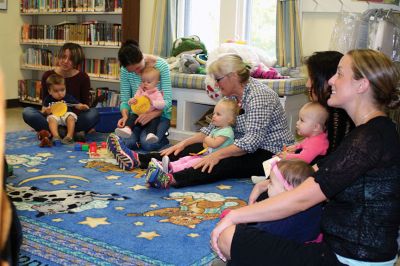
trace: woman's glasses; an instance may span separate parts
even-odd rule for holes
[[[216,82],[218,83],[228,75],[224,75],[224,76],[216,78],[215,79]]]

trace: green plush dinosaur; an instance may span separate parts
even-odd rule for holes
[[[173,46],[171,53],[171,56],[175,56],[175,57],[181,54],[182,53],[193,54],[197,54],[201,53],[203,54],[207,54],[207,51],[205,46],[203,42],[201,42],[199,37],[195,35],[192,36],[179,38],[174,41]]]

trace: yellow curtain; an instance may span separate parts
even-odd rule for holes
[[[301,65],[302,54],[301,35],[300,25],[299,18],[299,0],[277,0],[277,34],[276,32],[277,40],[277,63],[281,66],[292,67],[296,67]]]

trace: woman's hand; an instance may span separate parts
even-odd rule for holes
[[[48,114],[49,116],[52,112],[51,111],[51,107],[50,106],[48,107],[43,107],[42,109],[42,113],[47,116]]]
[[[173,153],[175,156],[179,154],[186,146],[184,142],[185,141],[182,141],[172,146],[161,151],[160,154],[162,156],[168,156]]]
[[[127,120],[127,117],[122,117],[122,118],[118,120],[117,126],[120,128],[126,127],[125,126]]]
[[[250,205],[256,203],[257,198],[264,192],[267,191],[268,187],[269,187],[270,181],[268,178],[267,180],[257,183],[253,188],[251,194],[250,193],[248,204]]]
[[[210,174],[213,168],[213,167],[219,163],[220,159],[216,152],[215,152],[213,153],[212,153],[203,157],[200,161],[193,166],[194,170],[195,169],[201,168],[202,173],[203,172],[207,171]],[[207,170],[208,168],[208,171]]]
[[[225,262],[226,262],[226,259],[219,248],[218,243],[218,239],[220,235],[224,230],[230,226],[234,225],[234,223],[229,219],[229,215],[230,217],[232,210],[231,212],[218,222],[218,223],[211,233],[211,238],[210,243],[212,248],[217,254],[219,258]]]
[[[157,115],[153,115],[155,114],[151,112],[147,113],[145,113],[138,116],[139,117],[135,120],[135,124],[141,124],[143,126],[150,122],[150,121],[156,117],[158,117]]]
[[[78,110],[85,111],[83,110],[88,110],[89,108],[89,106],[88,105],[79,103],[80,104],[78,104],[74,107]]]

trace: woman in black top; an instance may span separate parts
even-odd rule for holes
[[[400,104],[399,90],[396,89],[399,81],[399,73],[391,60],[384,53],[366,49],[350,51],[341,59],[335,75],[328,82],[333,88],[327,104],[332,107],[343,108],[357,126],[346,136],[338,148],[321,163],[317,172],[293,190],[282,193],[272,198],[231,211],[218,223],[211,235],[211,245],[221,258],[231,260],[231,265],[342,265],[369,265],[373,262],[379,262],[383,265],[394,265],[398,249],[397,240],[400,221],[400,199],[398,195],[400,190],[400,141],[394,125],[384,112],[386,108],[398,108]],[[299,244],[239,224],[282,219],[327,200],[322,216],[321,227],[324,237],[323,242],[316,244]]]

